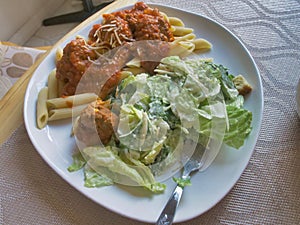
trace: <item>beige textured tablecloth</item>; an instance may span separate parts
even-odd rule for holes
[[[154,0],[145,2],[162,3],[206,15],[222,23],[240,38],[251,52],[260,70],[264,87],[265,103],[263,122],[260,134],[252,157],[246,169],[237,183],[227,196],[214,207],[203,215],[181,224],[286,224],[291,225],[300,223],[300,120],[296,112],[296,85],[300,76],[300,0],[283,0],[279,1],[271,0],[213,0],[209,1],[199,0],[187,1],[179,0]],[[73,188],[58,176],[42,159],[31,144],[23,124],[13,134],[0,148],[0,224],[60,224],[64,225],[99,224],[135,225],[141,223],[117,215],[92,202]]]

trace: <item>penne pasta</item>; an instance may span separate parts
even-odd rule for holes
[[[55,69],[51,71],[48,77],[48,98],[50,99],[59,97],[58,96],[58,85],[56,75],[56,69]]]
[[[172,43],[171,42],[171,47],[169,52],[169,56],[173,55],[177,55],[181,57],[185,57],[189,55],[194,51],[195,47],[195,46],[192,42],[188,41],[180,41],[182,42]]]
[[[168,74],[169,75],[173,75],[173,72],[169,72],[168,70],[159,69],[155,69],[154,71],[159,74],[164,74],[162,75]]]
[[[121,76],[121,80],[125,79],[126,78],[131,75],[134,75],[129,71],[121,70],[123,71],[120,71]]]
[[[59,61],[62,57],[63,56],[63,52],[62,48],[57,48],[55,58],[55,62]]]
[[[177,43],[183,41],[193,41],[196,37],[197,36],[193,33],[189,33],[191,34],[187,34],[183,36],[177,37],[175,37],[175,40],[171,43]]]
[[[176,26],[183,27],[185,26],[182,20],[176,17],[168,17],[168,21],[172,26]]]
[[[213,62],[213,58],[204,58],[200,59],[201,61],[206,62]]]
[[[122,70],[129,72],[130,72],[135,75],[138,74],[146,72],[144,68],[140,67],[139,68],[135,67],[127,67]]]
[[[165,13],[161,11],[160,10],[160,14],[164,17],[165,20],[169,22],[169,18],[166,13]]]
[[[208,50],[212,48],[212,47],[211,43],[204,39],[198,38],[200,39],[196,39],[191,42],[193,42],[195,46],[195,50]]]
[[[71,96],[49,99],[46,101],[48,109],[52,110],[52,109],[71,108],[74,106],[82,105],[90,103],[96,100],[98,97],[96,94],[92,93],[85,93],[81,94]]]
[[[49,111],[49,116],[48,121],[53,121],[70,118],[79,116],[83,109],[84,110],[87,106],[89,104],[84,104],[86,105],[81,105],[75,106],[71,108],[65,108],[53,109]]]
[[[178,26],[172,26],[173,30],[174,28],[173,35],[176,36],[183,36],[187,34],[193,33],[194,30],[191,28],[184,27]]]
[[[43,87],[39,92],[37,102],[36,117],[37,127],[40,129],[44,128],[46,126],[48,119],[48,112],[46,103],[48,96],[48,87]]]
[[[140,59],[139,59],[135,57],[136,58],[134,58],[127,63],[126,64],[127,67],[133,67],[137,68],[141,67],[141,63]]]

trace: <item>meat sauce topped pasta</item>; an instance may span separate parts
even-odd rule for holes
[[[169,16],[155,8],[151,8],[143,2],[137,2],[131,9],[119,11],[112,13],[103,15],[103,20],[101,24],[95,24],[88,33],[86,39],[79,36],[69,42],[63,49],[57,49],[56,56],[56,68],[49,73],[48,86],[48,99],[38,100],[38,105],[45,109],[48,103],[53,99],[58,102],[62,102],[56,108],[48,107],[48,116],[37,115],[37,121],[40,117],[49,119],[37,122],[39,128],[43,128],[49,121],[71,117],[73,103],[67,108],[59,106],[65,105],[65,97],[87,92],[88,89],[92,90],[96,83],[99,85],[98,90],[102,90],[96,95],[103,99],[115,88],[126,74],[130,73],[137,74],[142,72],[153,73],[161,58],[172,55],[177,55],[182,57],[188,55],[197,50],[204,51],[211,49],[211,44],[204,39],[196,38],[192,28],[185,27],[183,21],[179,18]],[[83,83],[82,78],[90,66],[107,59],[105,54],[114,49],[119,49],[114,52],[114,56],[110,59],[111,63],[102,68],[98,72],[101,76],[93,77],[86,82],[84,87],[80,93],[78,90],[78,82]],[[136,43],[143,41],[140,48]],[[76,106],[76,113],[82,107]],[[91,98],[87,98],[85,103],[86,105]],[[80,100],[86,97],[80,96]]]
[[[72,108],[78,114],[82,107],[69,104],[69,107],[60,107],[65,104],[66,97],[79,95],[81,99],[85,99],[79,94],[89,93],[91,92],[104,99],[113,91],[123,78],[130,73],[137,74],[142,72],[146,72],[152,74],[162,58],[171,55],[185,56],[199,49],[209,50],[212,46],[209,42],[203,39],[196,39],[192,29],[185,26],[181,19],[174,17],[170,17],[156,8],[151,8],[143,2],[137,2],[131,9],[119,11],[102,15],[103,19],[102,23],[93,25],[86,38],[77,36],[75,39],[70,41],[63,49],[57,49],[56,56],[56,68],[49,73],[48,82],[48,93],[47,98],[37,102],[40,107],[42,101],[42,108],[48,110],[48,117],[38,115],[37,120],[40,118],[47,118],[47,120],[37,121],[38,128],[42,128],[50,121],[67,118],[71,117]],[[95,66],[89,72],[97,75],[82,79],[91,65],[100,64],[109,59],[110,62],[100,68]],[[52,99],[59,103],[53,109]],[[111,53],[113,49],[113,57],[106,57],[106,53]],[[92,98],[88,98],[84,101],[86,105]],[[88,91],[96,89],[101,91],[98,92]],[[135,43],[143,41],[140,45]],[[77,88],[80,81],[81,87]]]
[[[149,7],[143,2],[138,2],[132,9],[128,10],[119,11],[114,13],[108,14],[103,14],[104,22],[101,24],[96,24],[90,32],[89,37],[93,44],[90,44],[98,47],[103,45],[107,45],[110,49],[116,47],[124,42],[129,42],[143,40],[156,40],[167,41],[169,42],[174,40],[173,34],[170,29],[171,25],[170,24],[157,9],[153,9]]]
[[[99,56],[112,49],[130,42],[144,40],[157,40],[169,42],[173,41],[174,39],[169,22],[163,17],[157,9],[152,9],[142,2],[137,2],[133,8],[129,10],[125,10],[103,15],[104,21],[103,23],[94,25],[88,36],[88,40],[86,41],[82,38],[77,38],[76,40],[72,40],[64,49],[62,58],[57,63],[57,78],[65,83],[61,95],[71,95],[75,94],[76,87],[82,76],[91,63],[99,57]],[[145,62],[142,66],[146,67],[146,71],[151,71],[156,66]],[[154,51],[157,55],[166,56],[168,49],[164,47],[165,51]],[[152,46],[150,45],[147,47],[158,50],[157,46]]]

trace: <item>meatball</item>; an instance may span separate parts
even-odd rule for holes
[[[94,102],[88,105],[86,109],[82,112],[78,120],[76,125],[74,127],[74,133],[77,139],[83,143],[87,146],[92,146],[101,144],[105,145],[109,143],[111,139],[118,124],[118,116],[109,109],[110,105],[106,102],[99,99]]]
[[[77,38],[66,45],[63,51],[63,55],[61,59],[57,62],[56,69],[57,67],[56,74],[56,78],[64,82],[65,84],[62,91],[61,96],[67,96],[75,94],[77,85],[83,75],[88,67],[89,67],[93,60],[97,59],[97,54],[86,46],[85,40],[81,38]]]

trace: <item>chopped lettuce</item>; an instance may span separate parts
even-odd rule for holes
[[[124,105],[121,106],[119,126],[117,132],[118,138],[121,144],[133,150],[142,151],[148,151],[153,149],[154,144],[161,141],[166,138],[166,135],[169,129],[169,124],[160,118],[156,119],[150,120],[147,113],[141,110],[139,110],[132,105]]]
[[[197,112],[199,116],[199,123],[198,132],[202,135],[199,141],[203,141],[203,135],[209,136],[211,133],[211,125],[212,121],[218,123],[216,118],[222,118],[225,111],[225,116],[227,127],[223,141],[229,146],[239,149],[244,143],[244,141],[251,131],[252,113],[249,111],[243,108],[244,102],[244,98],[238,92],[232,80],[234,76],[228,73],[228,69],[221,65],[217,65],[211,62],[207,62],[199,60],[191,60],[183,61],[176,56],[172,56],[162,60],[159,66],[159,73],[163,74],[164,72],[181,80],[184,89],[189,91],[193,98],[195,104],[198,104]],[[193,112],[187,106],[192,104],[188,103],[184,107],[189,112]],[[185,96],[185,101],[187,102],[191,99]],[[183,112],[184,116],[186,117],[190,114]],[[224,102],[221,98],[220,95],[224,96]]]
[[[176,178],[174,177],[173,179],[178,185],[179,186],[182,188],[186,187],[184,186],[189,186],[191,185],[191,181],[189,175],[187,178],[183,178],[179,177],[181,178]]]
[[[104,175],[101,175],[91,168],[90,166],[86,165],[84,168],[84,173],[85,181],[84,186],[90,188],[98,187],[109,186],[115,183],[114,182],[111,178],[110,178]]]
[[[86,163],[86,160],[79,151],[72,156],[73,160],[73,163],[68,167],[68,171],[70,172],[74,172],[84,168],[84,185],[87,187],[99,187],[112,185],[114,182],[109,178],[99,174],[95,171]]]
[[[172,112],[180,119],[181,123],[180,125],[187,129],[191,128],[193,127],[197,129],[199,125],[197,111],[197,106],[193,100],[193,99],[189,91],[183,88],[184,89],[174,89],[170,92],[170,96],[169,97],[171,102],[170,104]]]
[[[130,158],[132,164],[127,164],[119,157],[118,152],[119,149],[110,147],[111,146],[103,147],[88,147],[84,149],[83,153],[87,160],[88,164],[92,165],[92,168],[103,176],[112,178],[115,181],[122,183],[142,186],[156,193],[163,191],[165,189],[165,185],[156,182],[153,175],[148,167],[141,163],[137,160]]]
[[[86,162],[86,161],[80,152],[75,152],[77,153],[73,154],[72,159],[73,157],[73,163],[68,167],[68,171],[71,172],[77,171],[81,169],[85,166]]]
[[[172,56],[162,59],[156,70],[154,76],[144,73],[136,75],[129,74],[119,85],[116,92],[111,95],[112,109],[120,118],[114,139],[106,146],[94,146],[83,149],[81,153],[73,156],[73,163],[67,170],[74,171],[84,168],[85,186],[90,187],[99,187],[113,184],[114,182],[126,184],[142,186],[155,193],[159,193],[165,191],[165,185],[156,181],[155,176],[161,173],[178,161],[187,156],[184,140],[188,140],[205,147],[210,139],[218,139],[228,145],[237,149],[241,147],[251,131],[252,113],[244,108],[244,98],[239,94],[232,81],[233,77],[224,66],[201,60],[183,60],[176,56]],[[173,178],[182,187],[191,184],[189,179]]]
[[[225,66],[219,65],[211,64],[211,66],[213,70],[214,75],[217,77],[220,82],[223,94],[225,98],[225,100],[231,100],[235,99],[238,95],[239,94],[237,89],[236,89],[232,80],[232,75],[229,74],[227,68],[223,67]]]
[[[248,135],[250,134],[251,130],[252,113],[246,109],[240,108],[233,106],[227,106],[227,110],[229,121],[229,129],[225,134],[223,141],[228,145],[237,149],[243,146],[245,140]]]

